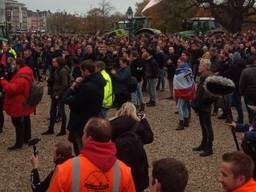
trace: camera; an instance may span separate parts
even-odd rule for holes
[[[36,144],[38,144],[39,143],[41,139],[37,138],[29,140],[28,144],[29,146],[33,146],[33,154],[36,156],[38,153],[36,146]]]
[[[145,113],[142,111],[138,113],[138,117],[141,119],[143,119],[145,117]]]

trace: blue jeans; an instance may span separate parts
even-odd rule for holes
[[[184,121],[184,119],[189,117],[188,102],[186,100],[179,98],[178,101],[177,105],[179,113],[179,119],[182,121]]]
[[[241,96],[238,90],[235,90],[232,96],[232,103],[235,108],[236,108],[238,115],[237,119],[237,123],[242,124],[243,124],[243,111],[242,107]]]
[[[141,82],[137,84],[137,88],[136,91],[131,94],[131,96],[133,104],[137,105],[141,105],[144,104],[144,100],[142,90],[142,82]]]
[[[164,69],[159,69],[159,74],[158,78],[157,89],[160,89],[161,84],[162,85],[162,89],[165,89],[165,69],[163,68]]]
[[[51,102],[50,117],[50,121],[49,130],[52,131],[54,130],[54,126],[56,121],[57,113],[58,109],[60,113],[60,115],[62,120],[61,131],[65,131],[66,127],[66,120],[65,107],[64,103],[59,100],[58,100],[54,98],[52,98]]]
[[[102,107],[101,111],[100,112],[99,117],[104,118],[104,120],[107,116],[107,113],[109,109],[110,108]]]
[[[150,101],[156,102],[156,86],[157,80],[156,78],[154,79],[148,79],[148,90]]]
[[[249,119],[249,123],[252,124],[254,120],[254,112],[247,106],[250,105],[256,105],[256,101],[254,97],[248,96],[244,96],[244,99],[248,113]]]

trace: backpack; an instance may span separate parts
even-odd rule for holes
[[[138,82],[136,77],[132,76],[131,77],[128,84],[129,92],[132,93],[136,91],[137,90],[137,86]]]
[[[137,135],[135,131],[131,130],[132,131],[128,131],[122,134],[117,138],[116,138],[115,142],[117,150],[117,158],[122,161],[129,166],[132,167],[137,164],[143,161],[145,152],[143,146],[143,144],[139,136],[140,135]],[[135,124],[139,124],[139,121],[138,123]]]
[[[33,80],[31,81],[28,77],[21,75],[19,77],[23,78],[30,82],[30,91],[29,96],[30,97],[26,98],[25,105],[28,106],[35,106],[39,104],[42,99],[44,92],[44,88],[42,83],[37,82]]]

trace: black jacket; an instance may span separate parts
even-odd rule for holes
[[[251,98],[256,98],[256,65],[251,65],[242,71],[242,73],[240,79],[239,89],[242,96],[253,97]]]
[[[219,71],[219,75],[230,79],[231,77],[231,68],[233,61],[232,62],[231,58],[227,58],[224,60],[220,61],[219,69],[218,73]]]
[[[212,108],[212,103],[216,101],[217,99],[218,98],[214,97],[207,92],[204,86],[205,85],[205,81],[208,76],[204,76],[206,77],[201,77],[198,86],[195,98],[192,100],[192,104],[191,104],[193,109],[194,109],[196,113],[201,112],[205,112],[210,113]]]
[[[136,190],[141,191],[145,189],[149,186],[148,162],[147,157],[145,150],[144,151],[144,159],[142,162],[138,162],[136,165],[132,165],[131,168],[132,173],[136,188]],[[112,138],[113,142],[121,135],[132,130],[137,122],[137,121],[130,117],[124,116],[123,117],[119,117],[110,121],[110,122],[112,126]],[[137,134],[140,138],[143,144],[148,144],[153,142],[153,133],[149,124],[146,119],[142,119],[139,126],[137,127],[136,132]]]
[[[230,68],[231,68],[230,71],[231,71],[230,78],[235,84],[237,91],[239,91],[239,86],[240,78],[242,71],[246,68],[245,64],[245,60],[242,58],[238,52],[235,52],[233,55],[233,62]]]
[[[112,74],[113,86],[115,95],[116,94],[126,94],[126,95],[130,94],[129,89],[129,81],[131,77],[131,72],[130,67],[125,67],[127,68],[121,68],[118,70],[117,70],[116,74]]]
[[[35,71],[36,67],[35,62],[34,64],[34,60],[32,56],[25,58],[25,63],[29,68],[30,66],[31,70]]]
[[[177,66],[177,64],[178,56],[175,54],[170,54],[168,57],[166,62],[168,62],[170,59],[171,63],[167,63],[167,75],[168,79],[173,80]]]
[[[52,177],[54,173],[55,169],[54,168],[42,182],[40,179],[40,178],[39,174],[38,169],[33,169],[31,172],[31,185],[33,192],[46,192],[49,187],[51,180]],[[61,164],[67,160],[68,159],[70,159],[68,158],[66,159],[58,159],[55,163],[55,167],[60,164]]]
[[[80,135],[81,137],[83,133],[83,129],[87,121],[92,117],[97,117],[100,113],[104,96],[104,88],[106,83],[104,79],[100,73],[94,73],[81,82],[80,86],[75,90],[69,89],[66,92],[63,96],[63,102],[68,105],[69,105],[70,109],[70,119],[68,124],[68,128],[71,133],[75,133]]]
[[[165,53],[162,51],[160,52],[155,54],[154,59],[155,57],[156,62],[157,62],[160,69],[163,69],[165,65],[166,57]]]
[[[219,57],[215,56],[210,59],[211,61],[211,67],[210,68],[211,72],[213,72],[214,73],[219,71],[220,69],[220,61]]]
[[[38,169],[33,169],[31,172],[31,178],[32,188],[33,192],[46,192],[50,184],[52,176],[53,176],[54,170],[51,171],[46,178],[42,181],[40,181],[40,177],[39,174]]]
[[[131,73],[132,76],[136,77],[137,81],[140,82],[143,80],[144,74],[144,66],[142,61],[138,59],[135,59],[137,60],[132,61],[130,65]]]
[[[153,79],[158,78],[158,65],[154,58],[152,56],[150,59],[146,60],[144,60],[145,66],[144,64],[145,68],[145,77],[148,79]]]

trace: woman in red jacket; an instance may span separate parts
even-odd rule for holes
[[[11,116],[11,119],[16,131],[16,142],[14,146],[8,148],[8,150],[13,150],[17,149],[22,148],[23,144],[28,142],[31,137],[31,129],[30,114],[33,113],[35,108],[30,106],[26,106],[25,103],[26,99],[29,97],[30,91],[30,84],[34,79],[33,75],[33,71],[27,66],[25,66],[23,59],[17,59],[16,63],[14,64],[15,72],[13,76],[10,81],[5,80],[2,76],[0,82],[3,88],[5,96],[4,97],[4,109],[7,114]]]

